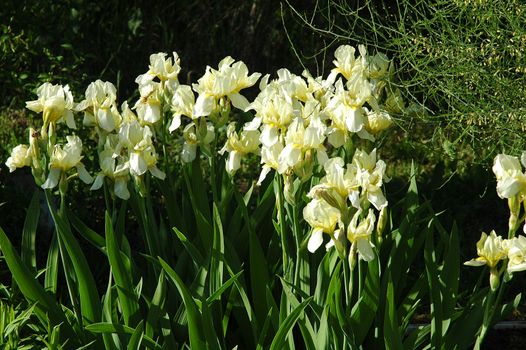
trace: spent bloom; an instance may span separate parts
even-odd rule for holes
[[[13,148],[10,156],[7,160],[5,164],[9,169],[11,173],[17,169],[15,168],[21,168],[26,166],[30,166],[31,162],[31,152],[29,146],[24,144],[20,144]]]
[[[375,110],[369,111],[368,109],[364,108],[366,115],[365,128],[370,134],[375,135],[389,128],[393,122],[392,118],[387,112],[383,111],[373,111]]]

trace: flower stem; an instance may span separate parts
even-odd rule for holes
[[[287,281],[291,281],[290,271],[289,271],[291,267],[289,263],[290,249],[287,237],[285,219],[285,209],[284,207],[285,203],[283,195],[284,191],[283,180],[281,174],[276,172],[275,176],[274,189],[276,197],[278,214],[277,212],[278,220],[279,230],[282,246],[283,268],[283,273],[284,277]]]

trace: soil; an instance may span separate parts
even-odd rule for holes
[[[486,339],[481,349],[488,350],[499,350],[503,349],[510,350],[519,350],[526,349],[526,330],[522,329],[517,330],[491,330],[486,337]]]

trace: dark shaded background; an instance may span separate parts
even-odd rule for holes
[[[291,14],[288,6],[274,0],[227,1],[195,1],[191,0],[171,1],[82,1],[17,1],[9,0],[3,2],[0,12],[0,19],[2,58],[0,62],[0,106],[23,107],[22,102],[32,97],[31,90],[46,80],[70,85],[75,93],[82,93],[89,82],[99,79],[111,81],[117,86],[121,100],[130,97],[136,89],[134,82],[135,77],[147,70],[148,58],[151,53],[176,51],[181,58],[182,71],[179,79],[184,83],[195,81],[203,74],[206,65],[216,66],[221,59],[228,55],[245,62],[251,71],[272,72],[284,66],[301,74],[301,65],[292,50],[284,28],[285,23],[289,35],[300,46],[323,47],[324,43],[320,36],[302,29],[301,24]],[[307,0],[295,3],[296,9],[312,8],[314,1]]]

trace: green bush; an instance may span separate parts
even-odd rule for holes
[[[441,160],[456,166],[459,161],[465,170],[466,161],[489,164],[497,152],[520,152],[526,140],[524,130],[526,94],[524,89],[526,66],[526,57],[524,50],[526,39],[526,3],[518,0],[506,1],[462,0],[416,1],[365,0],[356,2],[331,1],[309,10],[300,11],[291,6],[298,20],[302,22],[305,28],[318,34],[333,45],[343,43],[365,43],[369,49],[387,53],[397,64],[400,84],[408,101],[408,115],[399,121],[406,142],[418,154],[427,153],[428,160],[435,164]],[[313,56],[324,54],[327,48],[319,49],[307,46],[300,58],[306,60]],[[405,152],[399,152],[403,158]]]

